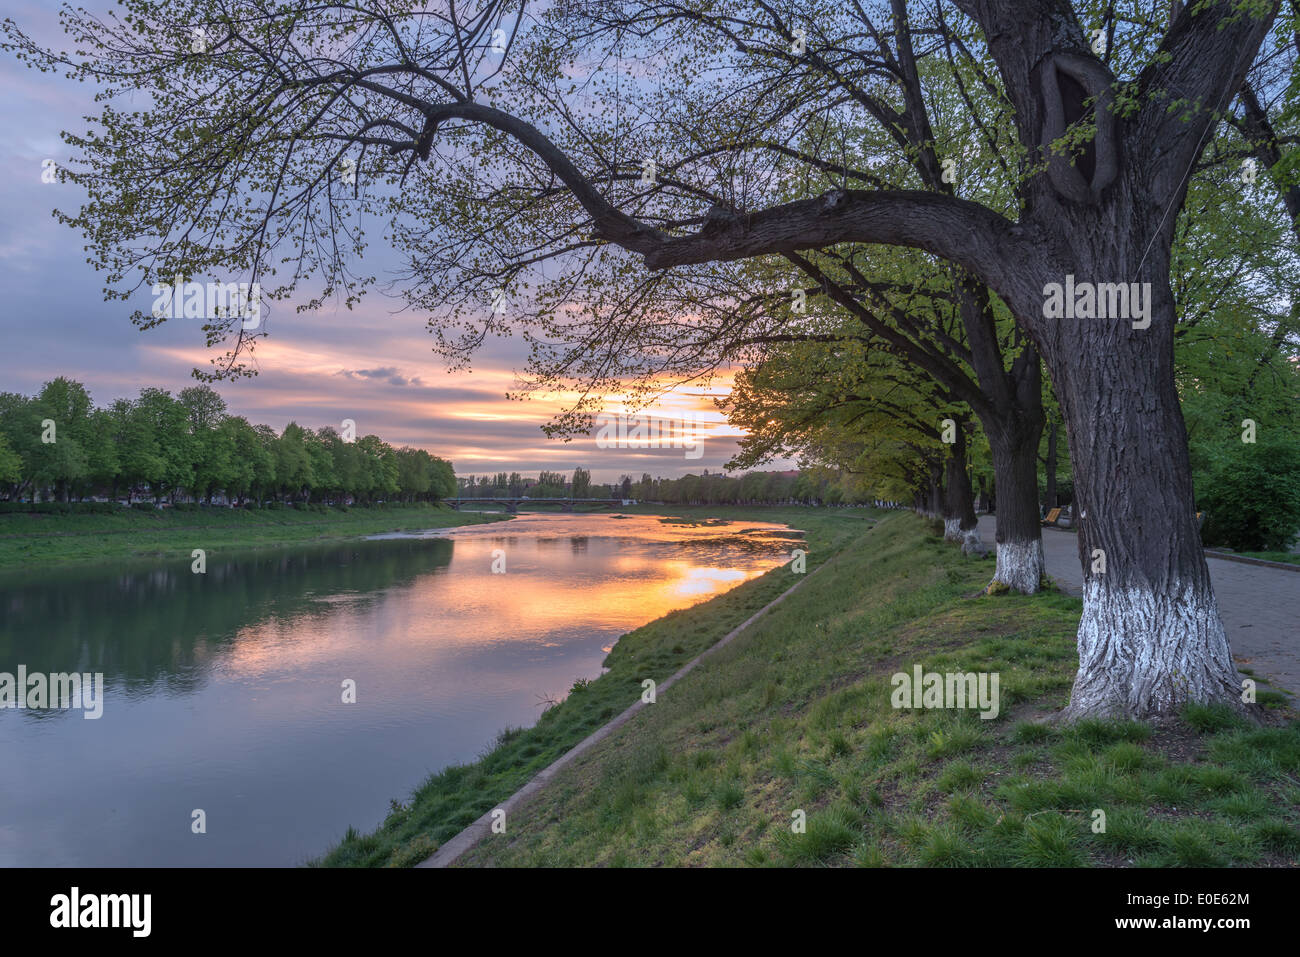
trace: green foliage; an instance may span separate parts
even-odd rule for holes
[[[0,514],[29,514],[52,515],[93,514],[111,514],[119,508],[112,502],[84,502],[76,503],[54,502],[31,503],[15,502],[0,502]],[[153,508],[152,504],[146,507]]]
[[[858,505],[871,503],[873,496],[857,476],[824,467],[812,467],[788,472],[752,471],[736,477],[706,470],[699,474],[689,473],[679,478],[656,478],[646,473],[638,481],[627,475],[613,485],[592,485],[586,470],[576,469],[577,486],[569,484],[561,473],[541,472],[542,481],[527,486],[519,473],[499,473],[494,476],[464,476],[450,479],[454,493],[466,499],[528,496],[532,498],[629,498],[641,502],[689,505],[800,504]]]
[[[1256,444],[1242,443],[1219,457],[1216,469],[1200,490],[1199,505],[1205,512],[1203,537],[1206,545],[1225,545],[1240,551],[1284,551],[1300,529],[1300,442],[1287,437],[1269,440],[1261,438]]]
[[[63,377],[48,382],[35,397],[0,392],[0,496],[21,507],[7,510],[37,512],[39,499],[67,501],[98,494],[110,498],[146,496],[150,501],[133,504],[147,511],[163,499],[184,510],[221,493],[234,502],[248,501],[252,508],[269,498],[310,503],[316,511],[325,511],[327,500],[431,502],[453,495],[456,485],[452,464],[419,448],[394,448],[372,434],[347,443],[330,427],[314,432],[291,421],[279,436],[267,425],[252,426],[242,417],[228,415],[224,399],[207,385],[183,389],[176,398],[163,389],[145,388],[135,400],[119,399],[106,408],[95,409],[83,385]]]
[[[0,482],[16,483],[21,479],[22,461],[20,456],[8,446],[8,442],[4,434],[0,431]]]

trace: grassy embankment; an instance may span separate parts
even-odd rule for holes
[[[1062,593],[976,598],[992,564],[965,560],[910,515],[898,513],[858,538],[831,564],[758,624],[564,772],[507,823],[507,834],[488,838],[460,862],[475,865],[904,865],[1140,866],[1293,865],[1300,857],[1300,725],[1277,693],[1261,693],[1269,721],[1260,728],[1213,708],[1189,708],[1177,723],[1091,722],[1064,729],[1037,722],[1066,701],[1075,665],[1074,638],[1081,602]],[[437,775],[370,837],[351,836],[325,860],[333,864],[412,864],[511,790],[513,786],[555,753],[535,732],[506,732],[502,745],[480,762]],[[723,607],[767,586],[761,579],[713,602],[658,621],[622,639],[610,657],[611,672],[545,714],[540,726],[547,737],[563,726],[585,733],[635,698],[641,677],[663,678],[693,649],[717,639],[743,614],[722,615]],[[1001,676],[1001,715],[984,721],[973,711],[892,709],[890,676],[916,664],[928,671],[993,671]],[[790,826],[796,810],[807,812],[806,832],[796,835]],[[1105,831],[1094,832],[1095,810],[1105,812]]]
[[[152,511],[125,510],[111,514],[36,515],[30,514],[0,514],[0,571],[142,559],[188,559],[193,548],[203,548],[210,559],[224,552],[337,540],[390,531],[445,527],[501,520],[504,516],[463,513],[444,507],[395,505],[373,508],[330,509],[324,512],[288,509],[260,510],[218,508],[189,511],[164,510]]]

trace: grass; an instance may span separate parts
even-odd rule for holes
[[[101,515],[56,515],[0,514],[0,571],[147,559],[188,559],[193,548],[204,547],[210,559],[224,552],[343,539],[391,531],[447,527],[502,520],[505,516],[479,514],[426,505],[392,506],[319,512],[288,509],[260,510],[218,508],[189,511],[130,511]]]
[[[1076,662],[1074,641],[1081,602],[1059,593],[982,597],[993,563],[964,559],[910,514],[894,514],[860,536],[802,589],[604,742],[579,758],[459,863],[482,866],[1156,866],[1294,866],[1300,851],[1300,722],[1278,702],[1271,703],[1265,725],[1256,726],[1218,708],[1189,708],[1180,720],[1155,723],[1089,721],[1063,728],[1038,722],[1066,702]],[[510,792],[560,749],[539,752],[536,766],[523,769],[508,748],[531,738],[525,731],[479,764],[446,772],[415,796],[419,814],[395,820],[375,835],[349,837],[325,859],[328,864],[410,864]],[[720,636],[745,610],[726,607],[775,592],[762,578],[717,600],[645,627],[615,647],[611,671],[582,692],[601,696],[603,682],[620,689],[609,701],[610,715],[635,694],[637,677],[672,670],[662,646],[687,631],[693,650]],[[991,671],[1001,675],[1001,712],[987,721],[972,711],[893,709],[890,676],[917,663],[929,671]],[[538,725],[552,742],[556,725],[592,715],[565,702]]]
[[[439,845],[513,793],[546,766],[641,697],[644,677],[662,681],[794,584],[794,574],[783,566],[699,605],[669,614],[620,638],[604,662],[607,671],[595,680],[577,683],[563,702],[546,710],[534,727],[506,729],[478,761],[445,769],[431,776],[407,801],[392,801],[392,812],[375,832],[364,835],[351,830],[315,863],[327,866],[408,866],[423,860]],[[809,573],[852,542],[859,541],[877,513],[861,510],[762,509],[727,508],[689,509],[639,507],[635,510],[682,520],[733,518],[784,523],[806,531]],[[649,841],[655,833],[659,817],[640,800],[644,792],[682,760],[656,743],[644,747],[629,741],[617,771],[607,780],[607,807],[602,813],[623,821]],[[728,772],[709,748],[700,748],[687,757],[686,766],[693,777],[680,798],[690,806],[724,816],[740,813],[748,797],[746,781]],[[763,749],[763,740],[742,733],[738,739],[753,751]]]
[[[1275,562],[1300,565],[1300,553],[1285,551],[1243,551],[1236,554],[1246,557]]]

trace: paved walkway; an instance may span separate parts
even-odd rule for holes
[[[1208,562],[1219,608],[1237,665],[1250,669],[1256,676],[1291,692],[1300,693],[1300,572],[1254,565],[1211,557]],[[1047,573],[1072,594],[1081,595],[1083,575],[1078,555],[1076,534],[1061,529],[1045,528],[1042,534]],[[995,516],[985,515],[979,519],[979,531],[984,542],[993,548],[996,524]]]

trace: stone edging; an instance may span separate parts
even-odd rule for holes
[[[1207,549],[1205,551],[1206,556],[1241,563],[1287,570],[1300,573],[1300,564],[1289,563],[1258,559],[1246,556],[1220,552]]]
[[[1300,564],[1280,562],[1259,559],[1208,549],[1202,549],[1207,558],[1211,557],[1240,563],[1300,572]],[[1072,527],[1052,526],[1042,526],[1046,529],[1053,529],[1064,532],[1073,532],[1077,534],[1077,529]]]

